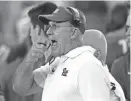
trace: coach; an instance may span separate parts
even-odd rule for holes
[[[17,73],[14,85],[14,90],[20,94],[25,95],[35,93],[39,91],[43,88],[42,101],[110,101],[110,91],[106,83],[105,82],[105,77],[103,71],[98,67],[103,67],[102,63],[92,54],[94,54],[96,50],[93,48],[89,46],[83,46],[82,37],[85,31],[86,22],[85,17],[82,12],[74,8],[70,7],[61,7],[61,6],[52,13],[54,14],[46,15],[40,15],[39,17],[40,21],[45,22],[50,21],[49,23],[50,27],[46,33],[51,42],[51,55],[54,57],[60,57],[57,62],[56,60],[51,64],[43,66],[34,71],[33,71],[32,67],[34,62],[40,58],[45,51],[42,45],[38,46],[37,47],[37,52],[32,50],[33,56],[35,53],[38,57],[31,60],[28,58],[18,67],[20,68],[24,68],[18,71],[17,72]],[[42,82],[40,84],[40,80],[35,79],[38,73],[41,74],[41,78],[43,78]],[[30,78],[30,80],[26,82],[27,86],[26,84],[25,86],[25,78]],[[32,66],[31,65],[28,64],[32,64]]]

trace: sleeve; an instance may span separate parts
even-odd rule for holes
[[[41,87],[43,88],[44,86],[45,80],[47,76],[50,72],[51,75],[53,72],[52,70],[55,70],[57,67],[60,61],[60,59],[58,56],[49,66],[49,63],[48,63],[44,66],[42,66],[39,68],[35,70],[34,70],[33,74],[34,72],[34,79],[37,84]]]
[[[83,99],[83,101],[111,101],[109,100],[110,98],[109,89],[105,81],[105,77],[103,72],[99,66],[99,65],[92,61],[89,61],[83,65],[80,70],[78,74],[78,90],[80,93]]]
[[[40,68],[36,69],[33,71],[34,77],[35,82],[42,88],[44,87],[45,80],[48,74],[49,70],[49,64],[44,65],[46,66],[41,66]]]

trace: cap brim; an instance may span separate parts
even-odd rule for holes
[[[38,19],[42,22],[42,23],[47,24],[50,22],[48,21],[60,22],[64,21],[60,19],[62,18],[57,17],[59,16],[49,15],[39,15]]]

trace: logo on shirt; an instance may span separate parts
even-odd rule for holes
[[[115,84],[111,82],[111,86],[112,86],[111,90],[115,90],[116,88]]]
[[[101,54],[100,50],[96,50],[94,54],[95,57],[99,59]]]
[[[64,68],[62,74],[62,76],[67,76],[68,71],[67,68]]]

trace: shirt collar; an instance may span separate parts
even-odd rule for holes
[[[65,56],[70,58],[74,58],[87,51],[88,51],[94,54],[94,53],[96,50],[90,46],[81,46],[83,47],[79,47],[72,50],[65,55]]]

